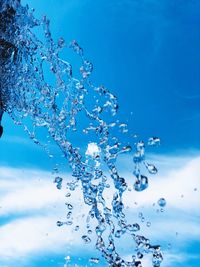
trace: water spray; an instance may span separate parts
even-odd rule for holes
[[[143,191],[148,187],[148,174],[157,174],[157,168],[152,164],[146,163],[145,152],[146,146],[155,146],[160,140],[156,137],[150,138],[147,144],[140,140],[130,145],[124,144],[123,135],[128,135],[128,126],[116,119],[118,104],[116,96],[112,94],[110,90],[104,86],[97,86],[89,79],[93,69],[93,64],[85,58],[84,52],[78,43],[74,40],[67,45],[62,37],[56,43],[52,37],[49,26],[50,21],[45,17],[40,20],[35,18],[32,10],[28,6],[24,7],[20,5],[20,1],[4,0],[0,7],[1,22],[0,27],[1,70],[0,93],[1,100],[0,113],[1,120],[4,110],[10,115],[15,124],[22,126],[33,142],[43,147],[50,157],[54,157],[49,148],[49,142],[54,141],[66,163],[71,169],[73,180],[67,183],[68,190],[74,191],[78,186],[82,188],[84,202],[89,208],[88,218],[95,221],[96,248],[110,266],[119,267],[137,267],[142,266],[142,258],[147,254],[152,254],[152,267],[159,267],[162,261],[162,254],[159,245],[152,245],[149,239],[142,235],[139,224],[127,221],[123,200],[124,194],[128,188],[126,179],[122,177],[116,165],[119,155],[133,152],[133,189],[138,192]],[[126,261],[118,251],[116,243],[122,236],[126,236],[136,246],[132,253],[132,260]],[[73,68],[69,62],[60,57],[60,50],[69,49],[79,57],[81,64],[78,77],[74,76]],[[83,136],[90,141],[85,152],[80,149],[81,144],[74,144],[72,136],[75,134],[79,136],[78,140],[84,140]],[[57,189],[61,189],[64,179],[58,175],[58,167],[55,181]],[[44,36],[43,42],[32,31],[34,27],[39,27]],[[53,84],[47,80],[45,74],[48,70],[57,81]],[[40,140],[37,133],[41,129],[46,130],[46,140]],[[113,199],[109,205],[104,195],[108,190]],[[57,226],[72,225],[74,221],[66,222],[57,221]],[[86,245],[91,242],[91,238],[83,234],[82,238]],[[71,211],[72,204],[68,203],[67,207]],[[115,132],[120,132],[121,137],[116,136]],[[84,117],[84,124],[79,121]],[[109,191],[112,184],[114,191]],[[48,65],[49,69],[44,68]]]

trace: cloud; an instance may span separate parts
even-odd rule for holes
[[[156,202],[158,208],[157,202],[161,197],[165,198],[167,202],[167,208],[170,209],[172,208],[194,213],[197,214],[199,213],[199,208],[198,204],[200,201],[200,196],[198,192],[200,189],[200,181],[199,177],[200,169],[200,157],[196,157],[189,160],[187,158],[186,163],[181,157],[178,165],[177,162],[177,157],[174,161],[174,158],[170,159],[170,157],[166,157],[162,159],[165,162],[169,162],[170,168],[166,165],[164,174],[152,175],[149,176],[149,187],[147,190],[140,192],[127,192],[125,199],[126,203],[131,207],[135,207],[134,202],[137,202],[139,206],[145,205],[149,206]],[[134,178],[124,172],[124,177],[127,177],[131,188],[134,182]],[[185,162],[181,167],[180,162]],[[170,164],[172,160],[174,164]]]
[[[55,204],[64,202],[64,196],[62,193],[55,189],[55,185],[52,180],[52,175],[48,172],[33,170],[26,170],[22,171],[17,169],[11,168],[0,168],[1,181],[0,192],[1,192],[0,199],[0,204],[1,208],[0,211],[0,215],[7,215],[14,214],[22,212],[26,212],[43,209],[47,208],[48,209]]]
[[[88,213],[89,208],[84,205],[82,198],[82,190],[79,188],[75,190],[70,198],[65,198],[66,190],[63,184],[63,190],[57,190],[55,185],[52,180],[52,174],[46,171],[25,169],[21,170],[14,168],[1,167],[0,170],[0,226],[0,254],[1,262],[22,257],[28,258],[39,253],[64,253],[66,246],[74,247],[74,253],[80,250],[80,255],[86,252],[81,250],[84,244],[81,239],[81,235],[86,232],[86,217],[83,216]],[[165,170],[159,175],[151,176],[149,188],[144,192],[127,191],[124,199],[126,204],[129,208],[126,211],[128,215],[128,219],[133,222],[138,221],[143,226],[141,233],[149,237],[155,242],[173,242],[175,248],[186,246],[187,239],[191,242],[197,240],[200,233],[198,222],[199,200],[199,189],[200,157],[197,156],[189,159],[185,157],[174,158],[166,157],[160,157],[157,161],[158,165],[165,166]],[[56,227],[56,220],[66,221],[66,213],[68,212],[65,203],[69,201],[73,206],[72,215],[75,223],[72,226]],[[159,207],[157,201],[160,197],[164,197],[167,201],[167,205],[164,213],[156,212]],[[126,176],[130,188],[133,183],[132,177],[127,172],[123,172],[125,178]],[[145,222],[141,223],[137,213],[144,210]],[[106,197],[110,199],[114,190],[108,188]],[[94,250],[94,244],[87,245],[87,252]],[[73,230],[78,223],[80,226],[80,231],[76,232]],[[150,228],[146,227],[146,223],[149,219],[152,224]],[[122,241],[122,246],[126,249],[127,243]],[[150,266],[147,258],[144,267]],[[66,179],[69,179],[69,175],[65,174]],[[179,233],[177,238],[175,232]],[[156,202],[155,206],[151,205]],[[197,187],[197,191],[193,190]],[[92,236],[93,240],[96,238]]]
[[[57,228],[56,222],[60,219],[66,221],[65,214],[66,216],[67,211],[65,203],[66,201],[64,190],[57,190],[55,185],[52,181],[52,175],[47,172],[39,170],[31,170],[27,169],[22,171],[14,168],[1,167],[0,170],[0,225],[0,256],[1,262],[3,258],[9,260],[13,258],[19,258],[22,256],[29,256],[37,252],[53,252],[64,251],[64,247],[66,247],[67,243],[74,241],[76,245],[80,242],[79,234],[73,233],[73,240],[72,237],[72,232],[64,227]],[[72,195],[69,202],[73,205],[81,205],[79,199]],[[78,219],[86,210],[83,206],[82,211],[77,218]],[[80,189],[78,194],[81,194]]]

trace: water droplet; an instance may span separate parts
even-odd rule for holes
[[[92,230],[89,229],[88,232],[88,234],[92,234]]]
[[[160,145],[160,138],[156,137],[152,137],[148,139],[148,144],[149,146],[153,146]]]
[[[148,228],[149,227],[151,226],[151,222],[147,222],[146,224]]]
[[[91,240],[87,235],[83,235],[82,238],[86,245],[87,244],[91,242]]]
[[[67,214],[67,219],[69,219],[71,217],[72,213],[70,210]]]
[[[100,258],[94,258],[92,257],[88,260],[92,263],[94,263],[98,264],[100,260],[98,259]]]
[[[141,218],[143,217],[143,213],[141,212],[139,212],[138,217]]]
[[[166,205],[166,200],[164,198],[160,198],[158,201],[158,205],[161,207],[165,207]]]
[[[66,203],[67,208],[70,210],[74,209],[73,208],[73,205],[69,203]]]
[[[156,167],[152,164],[150,164],[146,162],[144,162],[145,166],[150,174],[156,174],[158,171]]]
[[[134,184],[134,189],[139,192],[145,190],[148,186],[148,178],[146,176],[142,175],[141,175],[139,179],[138,178]]]
[[[57,190],[58,188],[60,190],[62,187],[62,183],[63,179],[60,177],[55,177],[54,182],[55,183],[56,183]]]
[[[141,259],[143,258],[143,254],[139,252],[138,251],[137,256],[140,260]]]
[[[68,225],[72,225],[73,223],[73,221],[66,221],[65,224]]]
[[[128,132],[128,128],[127,124],[123,123],[119,125],[120,131],[123,133],[127,133]]]
[[[135,232],[140,230],[140,228],[139,224],[135,223],[136,224],[130,224],[126,226],[126,229],[131,232]]]
[[[77,225],[74,230],[77,231],[79,230],[79,226]]]
[[[57,221],[57,226],[59,227],[63,226],[64,223],[60,221]]]
[[[172,248],[172,244],[170,243],[168,243],[167,248],[170,250]]]

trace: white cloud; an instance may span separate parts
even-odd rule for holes
[[[149,178],[149,187],[147,190],[140,192],[128,192],[126,195],[125,200],[128,206],[135,208],[134,202],[136,202],[140,205],[151,205],[157,202],[159,198],[164,197],[167,202],[166,208],[169,209],[173,208],[182,210],[198,214],[199,212],[200,195],[197,190],[200,190],[200,156],[195,158],[187,161],[184,165],[180,167],[179,164],[176,164],[177,158],[174,163],[174,164],[170,169],[167,165],[167,170],[165,174],[161,176],[160,174],[153,176],[152,174]],[[172,165],[171,163],[171,159],[168,157],[162,159]],[[130,178],[127,180],[133,184],[134,182],[134,177],[132,182]],[[125,173],[124,177],[130,177]],[[180,157],[181,163],[183,161]]]
[[[0,234],[1,238],[0,247],[0,258],[20,257],[24,255],[36,252],[48,250],[49,252],[54,251],[58,251],[65,243],[65,246],[72,236],[64,235],[63,229],[56,229],[55,220],[50,216],[42,216],[40,217],[28,217],[16,220],[14,220],[0,228]],[[58,243],[57,238],[59,241]]]
[[[0,259],[13,259],[21,256],[28,257],[40,252],[53,253],[64,251],[65,247],[70,244],[76,251],[82,248],[83,243],[80,237],[86,231],[84,214],[87,214],[88,208],[83,204],[82,197],[82,192],[80,188],[75,191],[69,199],[65,197],[66,190],[57,190],[52,178],[51,173],[39,170],[20,170],[12,168],[0,167],[0,213],[2,220],[0,231]],[[198,192],[200,183],[199,175],[200,171],[200,157],[196,157],[192,159],[175,158],[163,157],[163,161],[169,163],[162,175],[151,176],[149,188],[145,191],[139,193],[134,191],[126,193],[125,200],[127,206],[129,206],[129,219],[134,222],[138,218],[137,214],[141,209],[145,209],[147,216],[151,217],[152,226],[149,228],[143,226],[142,233],[153,239],[162,241],[169,238],[173,239],[175,246],[183,246],[187,239],[196,240],[200,233],[197,219],[199,208],[200,197]],[[58,228],[56,225],[57,220],[65,221],[66,207],[64,203],[69,200],[74,206],[73,212],[74,224],[72,227],[66,226]],[[167,205],[163,214],[156,215],[155,209],[158,207],[157,203],[153,209],[152,204],[157,201],[161,197],[166,197]],[[82,226],[80,232],[71,232],[77,223]],[[170,238],[175,232],[179,232],[181,238],[175,242],[175,237]],[[88,251],[94,249],[94,243],[86,247]],[[108,189],[107,197],[111,198],[113,191]],[[132,184],[132,178],[127,178],[128,182]],[[150,266],[147,259],[144,266]],[[130,177],[125,171],[124,177]],[[182,244],[178,244],[181,239]],[[162,161],[158,164],[162,165]],[[197,191],[193,190],[197,187]],[[136,206],[134,202],[138,203]]]
[[[58,253],[64,252],[67,246],[71,242],[71,246],[83,244],[80,237],[85,229],[81,227],[79,232],[71,231],[83,219],[82,215],[87,212],[87,208],[82,205],[79,197],[81,194],[80,188],[73,194],[69,201],[74,207],[74,211],[71,212],[74,219],[74,225],[70,226],[57,227],[56,223],[58,220],[67,221],[66,216],[68,211],[65,204],[69,200],[65,196],[65,190],[56,190],[56,185],[53,183],[51,174],[47,172],[38,170],[27,170],[22,171],[17,169],[2,167],[0,170],[0,225],[0,263],[3,259],[8,261],[16,258],[33,256],[36,253],[42,252],[47,253]]]

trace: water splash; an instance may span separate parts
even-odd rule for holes
[[[55,157],[50,148],[52,140],[56,143],[71,169],[74,180],[67,183],[68,191],[74,191],[78,185],[82,187],[84,203],[91,208],[87,217],[87,227],[91,219],[96,218],[95,232],[97,237],[96,247],[110,266],[142,266],[141,259],[148,253],[152,253],[152,263],[153,267],[159,267],[162,261],[162,254],[159,246],[152,246],[149,239],[139,234],[140,225],[136,223],[131,224],[127,221],[124,210],[123,195],[128,187],[125,178],[120,175],[116,165],[117,158],[123,153],[129,153],[134,149],[133,164],[133,186],[136,191],[144,191],[148,186],[148,178],[145,173],[145,169],[151,174],[157,174],[157,168],[152,164],[145,162],[145,142],[139,141],[132,145],[123,144],[123,138],[119,139],[115,133],[128,134],[128,124],[118,122],[115,117],[118,109],[117,98],[104,86],[95,86],[89,78],[93,70],[93,64],[85,58],[84,51],[75,40],[67,44],[62,37],[55,43],[49,29],[49,20],[45,17],[40,20],[36,19],[28,6],[24,7],[20,5],[19,1],[6,0],[0,5],[1,23],[0,27],[1,35],[0,43],[1,53],[1,84],[0,91],[3,108],[12,118],[17,125],[22,125],[32,141],[44,148],[50,158]],[[117,251],[116,240],[126,234],[135,246],[136,255],[132,255],[132,261],[125,261]],[[79,56],[81,63],[79,71],[80,75],[75,78],[73,66],[67,61],[61,58],[60,54],[63,49],[71,49]],[[70,225],[74,222],[71,219],[73,207],[71,203],[67,202],[67,222],[58,221],[57,226]],[[110,207],[104,197],[104,192],[108,190],[113,183],[115,190]],[[86,140],[87,150],[83,151],[81,144],[77,145],[73,138],[77,133],[85,136],[82,141]],[[148,140],[147,145],[154,146],[160,144],[160,138],[153,137]],[[58,189],[62,189],[63,178],[56,176],[54,181]],[[43,34],[43,38],[38,39],[34,31],[38,27]],[[82,240],[87,244],[91,242],[89,235],[83,235]],[[99,263],[99,258],[90,258],[90,262]],[[40,138],[40,131],[45,131],[44,135]],[[65,197],[70,198],[70,193],[68,192]],[[74,230],[79,231],[78,224]],[[55,173],[60,172],[57,167]]]

